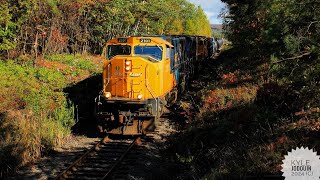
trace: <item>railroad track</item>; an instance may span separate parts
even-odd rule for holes
[[[126,140],[111,140],[105,137],[93,147],[87,151],[80,157],[70,165],[60,174],[56,178],[57,180],[72,179],[125,179],[126,174],[126,170],[130,169],[130,163],[134,163],[135,159],[125,159],[128,154],[133,150],[140,141],[140,137],[137,137],[130,141]],[[117,167],[121,166],[121,168]]]

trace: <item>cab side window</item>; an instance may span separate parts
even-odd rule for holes
[[[168,46],[166,49],[166,59],[170,59],[170,48]]]
[[[167,56],[169,57],[170,61],[170,72],[171,74],[174,70],[175,62],[175,53],[173,48],[166,48],[168,49],[167,52]]]

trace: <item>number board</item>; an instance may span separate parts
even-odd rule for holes
[[[140,39],[140,43],[151,43],[151,39],[147,38],[142,38],[144,39]]]
[[[127,43],[127,38],[118,38],[118,42],[121,43]]]

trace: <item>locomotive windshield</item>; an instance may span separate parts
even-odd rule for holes
[[[107,59],[111,59],[113,57],[117,55],[130,55],[131,53],[131,46],[127,45],[109,45],[107,49]]]
[[[134,54],[137,55],[148,55],[160,61],[162,60],[162,54],[163,50],[162,47],[158,46],[135,46],[134,49]]]

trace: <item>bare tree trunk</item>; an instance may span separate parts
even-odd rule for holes
[[[27,38],[27,34],[28,36],[27,31],[26,29],[25,31],[25,35],[24,37],[22,30],[21,32],[22,36],[21,34],[21,39],[22,37],[24,42],[23,43],[23,54],[26,54]]]
[[[138,20],[136,24],[135,29],[133,35],[136,35],[137,33],[138,28],[140,23],[140,20]]]
[[[35,58],[33,64],[34,67],[36,67],[38,56],[38,31],[36,34],[35,43],[34,41],[34,45],[33,48],[34,46]]]
[[[82,48],[83,46],[82,50],[82,54],[85,55],[87,54],[87,42],[88,41],[84,42]]]

